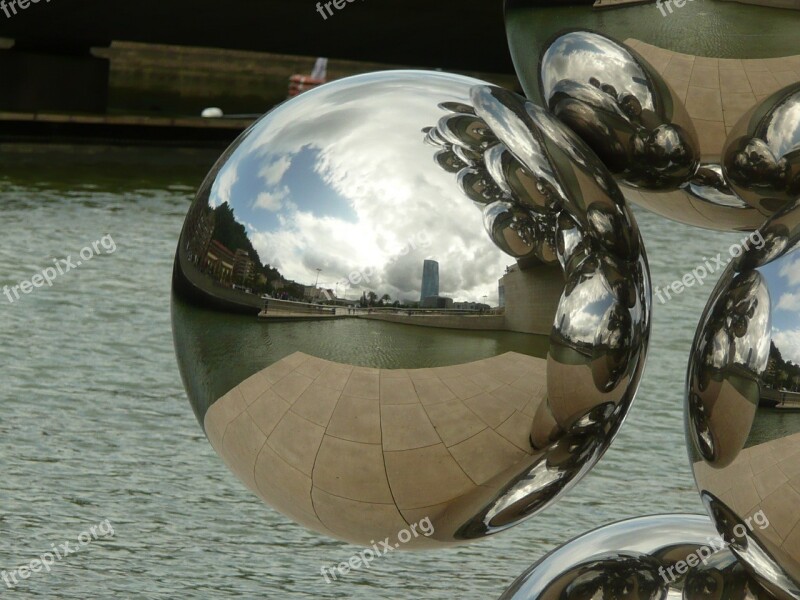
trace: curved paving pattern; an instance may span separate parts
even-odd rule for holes
[[[643,56],[673,88],[678,98],[682,100],[696,127],[704,160],[718,161],[726,137],[740,117],[762,100],[781,88],[800,80],[800,55],[765,59],[722,59],[702,57],[679,53],[657,47],[635,39],[629,39],[624,42]]]
[[[742,450],[737,457],[734,464],[725,469],[714,469],[703,461],[694,464],[698,487],[702,490],[714,490],[721,501],[745,519],[763,510],[770,523],[763,531],[756,529],[761,538],[770,544],[768,550],[777,556],[798,556],[800,552],[800,476],[800,433],[788,437],[761,444]],[[784,560],[781,564],[792,564],[791,560]]]
[[[307,526],[342,538],[390,536],[426,517],[437,519],[453,499],[484,491],[483,484],[533,453],[529,440],[534,415],[546,392],[546,361],[514,352],[470,363],[446,367],[406,370],[376,369],[344,365],[297,352],[253,375],[213,404],[205,416],[205,427],[209,440],[228,466],[255,492],[286,515]],[[421,537],[408,544],[422,546],[431,541]]]

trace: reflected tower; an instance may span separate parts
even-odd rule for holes
[[[423,265],[423,270],[421,291],[420,302],[422,303],[426,298],[439,296],[439,265],[437,261],[425,259]]]

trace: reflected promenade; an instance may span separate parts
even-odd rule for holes
[[[452,504],[480,504],[487,482],[534,454],[529,438],[535,415],[546,394],[546,361],[514,352],[462,365],[421,369],[373,369],[332,362],[297,352],[247,378],[210,407],[204,423],[208,438],[228,466],[264,500],[302,524],[337,537],[364,541],[389,536],[427,516],[436,521],[438,533],[459,512]],[[418,537],[409,545],[425,548],[442,542]]]
[[[643,56],[672,87],[677,97],[684,103],[697,131],[703,162],[718,161],[726,138],[738,120],[758,103],[783,87],[800,80],[800,54],[776,58],[750,59],[711,58],[680,53],[658,47],[636,39],[628,39],[624,42]]]

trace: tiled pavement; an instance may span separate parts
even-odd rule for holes
[[[800,433],[742,450],[731,465],[723,469],[715,469],[703,462],[695,463],[695,473],[700,488],[710,491],[745,520],[762,510],[771,524],[762,531],[754,522],[754,532],[768,542],[768,550],[778,557],[783,556],[785,565],[797,565],[797,558],[800,554]],[[800,573],[791,573],[796,578]]]
[[[635,39],[629,39],[624,42],[645,57],[672,87],[683,102],[696,127],[704,159],[713,160],[718,159],[727,135],[740,117],[757,103],[781,88],[800,80],[800,55],[779,58],[761,59],[722,59],[701,57],[678,53],[656,47]]]
[[[339,364],[296,352],[249,378],[213,404],[204,418],[209,440],[228,465],[253,491],[286,515],[314,529],[340,537],[368,540],[391,535],[428,516],[434,521],[455,498],[485,491],[481,485],[532,453],[529,442],[533,417],[546,392],[546,361],[513,352],[471,363],[439,368],[404,370],[373,369]],[[431,541],[418,537],[418,546]]]

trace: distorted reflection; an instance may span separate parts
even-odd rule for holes
[[[656,515],[614,523],[585,534],[552,551],[523,573],[502,596],[501,600],[599,599],[654,600],[703,600],[711,598],[718,600],[771,600],[771,596],[745,571],[715,532],[707,517],[688,515]]]
[[[798,104],[800,49],[800,13],[759,6],[747,14],[761,13],[763,19],[735,19],[726,13],[737,11],[720,2],[685,5],[679,15],[654,15],[653,6],[615,5],[612,12],[573,2],[555,4],[540,0],[506,0],[506,18],[510,46],[518,75],[529,98],[551,110],[595,151],[605,166],[615,175],[627,199],[667,218],[702,227],[726,230],[754,230],[769,216],[800,195],[800,111]],[[721,35],[720,27],[735,29],[735,35]]]
[[[296,521],[319,532],[362,544],[392,535],[427,516],[435,528],[431,536],[415,538],[403,548],[461,543],[505,529],[544,508],[578,481],[603,455],[629,410],[644,365],[649,331],[650,299],[649,275],[638,229],[612,177],[580,139],[551,116],[514,94],[467,77],[428,72],[383,72],[342,80],[311,91],[274,109],[241,136],[212,169],[189,212],[176,255],[173,282],[173,326],[179,364],[192,405],[211,442],[230,468],[266,502]],[[219,333],[234,311],[245,313],[257,335]],[[465,355],[469,335],[495,341],[496,352]],[[432,342],[445,331],[464,339],[443,353]],[[410,352],[400,354],[395,345],[411,337],[417,340]],[[503,345],[514,334],[513,349]]]
[[[800,81],[782,89],[763,101],[752,113],[739,121],[735,129],[730,133],[723,153],[724,171],[736,193],[764,215],[771,215],[791,200],[800,198]]]
[[[800,326],[798,322],[800,290],[800,255],[796,250],[800,227],[800,209],[795,202],[772,216],[759,231],[767,243],[761,248],[750,248],[727,268],[704,311],[693,345],[689,369],[686,409],[689,443],[697,483],[721,534],[728,535],[738,523],[747,523],[761,513],[769,524],[763,528],[748,529],[746,538],[732,544],[733,551],[770,591],[780,598],[796,598],[800,592],[800,554],[797,550],[800,534],[795,517],[798,497],[794,466],[800,447]]]

